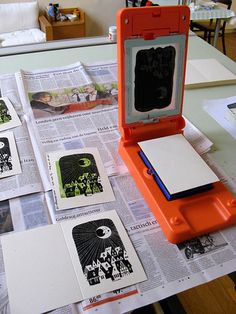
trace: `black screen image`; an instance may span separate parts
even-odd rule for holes
[[[145,112],[154,109],[161,109],[166,107],[170,105],[172,97],[173,81],[174,72],[175,66],[175,61],[176,51],[173,46],[168,46],[163,48],[161,47],[139,50],[136,55],[135,72],[135,83],[134,94],[135,98],[134,105],[136,110],[141,112]]]
[[[0,139],[0,174],[2,174],[4,172],[12,170],[12,162],[11,152],[10,150],[8,138],[4,137],[3,137],[1,138]]]
[[[94,285],[99,284],[105,280],[110,280],[114,281],[120,279],[124,276],[126,276],[133,272],[131,263],[130,263],[125,249],[123,243],[113,222],[111,219],[99,219],[101,220],[96,220],[75,226],[72,231],[72,235],[74,240],[78,255],[82,268],[84,274],[89,284]]]
[[[103,187],[100,181],[100,177],[95,160],[93,155],[88,153],[81,154],[75,154],[61,157],[59,160],[59,167],[61,176],[62,186],[65,193],[63,197],[72,197],[80,195],[84,195],[87,196],[92,194],[99,193],[103,191]]]

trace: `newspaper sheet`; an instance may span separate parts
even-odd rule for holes
[[[216,99],[204,101],[203,106],[204,110],[214,119],[235,139],[236,139],[236,96],[232,97],[231,97],[223,99]]]
[[[14,176],[7,177],[0,180],[0,201],[8,199],[19,196],[42,191],[43,188],[40,175],[38,169],[28,130],[27,124],[24,118],[24,115],[17,88],[15,77],[14,75],[4,75],[0,77],[0,87],[1,95],[8,98],[14,107],[21,120],[22,123],[23,124],[15,128],[11,129],[14,133],[14,135],[22,169],[22,173],[18,175]]]
[[[17,82],[10,76],[6,76],[1,82],[1,92],[10,99],[18,113],[23,113],[25,124],[36,158],[44,190],[49,192],[28,195],[2,202],[3,210],[1,217],[6,217],[8,227],[3,227],[2,233],[27,229],[50,223],[54,223],[65,220],[113,209],[117,211],[127,230],[146,271],[148,280],[140,284],[97,296],[77,304],[73,304],[53,311],[54,314],[95,313],[109,313],[120,314],[157,301],[179,292],[229,273],[235,270],[236,254],[235,227],[203,236],[177,245],[170,244],[165,238],[155,218],[148,207],[118,154],[117,146],[120,136],[118,131],[116,98],[117,94],[117,68],[113,61],[107,64],[85,65],[79,63],[62,68],[28,72],[22,72],[16,76]],[[55,210],[54,204],[49,182],[45,156],[49,152],[60,150],[76,149],[85,147],[97,147],[110,180],[115,196],[114,202],[59,211]],[[31,102],[35,93],[44,92],[53,92],[52,114],[47,112],[46,116],[40,117],[35,114]],[[213,144],[202,134],[188,122],[184,134],[197,151],[202,154],[208,151]],[[0,310],[4,310],[9,313],[7,293],[2,255],[0,260]],[[235,193],[235,181],[228,177],[214,164],[209,155],[203,155],[207,162],[216,172],[220,173],[222,181],[230,187],[231,191]],[[82,88],[88,85],[94,85],[99,91],[109,90],[108,98],[95,99],[94,95],[89,101],[86,97],[89,92]],[[78,108],[78,104],[87,104]],[[17,91],[17,87],[20,92],[20,99]],[[72,94],[72,88],[77,88]],[[71,105],[70,112],[67,108]]]
[[[117,110],[113,108],[116,103],[117,90],[116,67],[114,61],[103,66],[98,64],[85,67],[80,63],[56,69],[48,69],[30,72],[22,71],[16,75],[17,82],[24,111],[27,116],[27,122],[32,143],[37,155],[37,160],[45,191],[50,190],[50,186],[45,155],[48,153],[57,150],[64,150],[96,146],[99,150],[105,167],[109,175],[122,171],[121,167],[126,170],[117,156],[117,145],[113,144],[115,139],[117,143],[120,136],[117,130]],[[46,93],[51,95],[50,105],[41,105],[38,96]],[[114,145],[113,149],[113,155],[108,151],[108,147]],[[90,86],[90,90],[84,88]],[[88,96],[92,98],[88,101]]]

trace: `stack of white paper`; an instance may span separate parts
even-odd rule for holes
[[[210,86],[214,86],[232,84],[236,83],[236,75],[234,74],[221,63],[215,59],[197,59],[193,60],[187,60],[186,70],[185,89],[197,88]]]
[[[169,136],[158,138],[141,142],[138,143],[143,152],[162,182],[170,195],[170,196],[213,183],[214,182],[219,181],[219,179],[188,142],[182,134],[178,134]]]

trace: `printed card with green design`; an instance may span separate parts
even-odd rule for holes
[[[108,178],[105,172],[100,155],[96,148],[85,148],[83,149],[79,149],[66,151],[60,151],[49,153],[47,157],[55,204],[56,210],[60,210],[101,203],[106,202],[114,201],[114,195]]]

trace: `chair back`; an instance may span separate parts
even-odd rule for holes
[[[214,0],[215,3],[220,3],[226,6],[228,8],[226,9],[230,9],[232,4],[232,0]]]

